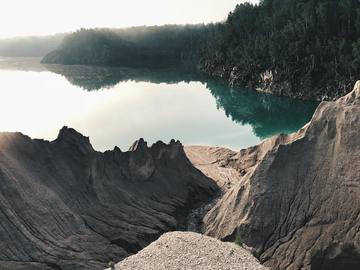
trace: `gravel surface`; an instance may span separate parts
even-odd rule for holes
[[[127,258],[115,266],[117,270],[207,270],[264,270],[268,269],[260,264],[248,251],[232,243],[226,243],[200,234],[189,232],[174,232],[167,233],[162,236],[156,241],[135,255]]]

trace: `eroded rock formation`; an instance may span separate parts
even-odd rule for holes
[[[33,140],[19,133],[0,133],[0,269],[103,269],[109,261],[118,261],[148,245],[163,233],[183,226],[185,214],[198,203],[208,199],[217,189],[215,183],[193,167],[184,154],[182,145],[178,142],[172,141],[169,145],[159,142],[149,148],[143,140],[136,142],[128,152],[122,152],[119,148],[103,153],[94,151],[88,139],[75,131],[66,127],[61,130],[57,139],[51,142],[40,140]]]
[[[205,233],[221,239],[232,240],[237,236],[241,237],[265,265],[273,269],[290,270],[323,270],[342,269],[351,270],[360,269],[360,125],[360,82],[358,82],[352,92],[335,102],[324,102],[320,104],[310,123],[297,133],[288,136],[282,135],[271,139],[257,146],[235,153],[228,153],[224,160],[213,162],[211,166],[230,168],[243,174],[224,195],[210,212],[204,218]],[[204,171],[206,163],[197,166]]]

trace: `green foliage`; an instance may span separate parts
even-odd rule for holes
[[[244,244],[244,242],[241,236],[239,235],[237,235],[234,242],[235,244],[242,247]]]
[[[341,80],[354,78],[360,74],[360,55],[358,37],[360,33],[360,2],[356,0],[262,0],[259,5],[244,4],[238,5],[234,11],[230,13],[225,23],[212,28],[213,42],[209,44],[202,61],[204,69],[214,68],[220,65],[227,67],[236,66],[240,67],[243,77],[248,78],[267,69],[276,70],[279,78],[291,78],[296,76],[301,80],[307,78],[311,87],[315,87],[327,80]]]
[[[360,69],[360,39],[357,40],[357,41],[352,44],[353,52],[353,68],[358,69]]]

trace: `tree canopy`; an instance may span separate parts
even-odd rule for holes
[[[255,74],[268,69],[276,71],[279,79],[299,77],[305,87],[314,87],[334,81],[339,81],[355,79],[359,75],[360,67],[360,1],[354,0],[262,0],[259,5],[243,4],[237,5],[234,11],[230,13],[225,23],[212,28],[214,38],[207,45],[203,59],[203,64],[216,66],[220,65],[237,66],[241,68],[244,78],[251,77]]]
[[[194,62],[206,33],[206,27],[203,25],[190,25],[186,26],[170,25],[165,26],[143,27],[135,27],[124,29],[81,29],[72,34],[67,36],[59,48],[45,57],[43,61],[49,63],[72,64],[88,64],[99,65],[120,66],[163,67],[179,65],[188,62]]]

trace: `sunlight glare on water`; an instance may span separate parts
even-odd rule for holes
[[[226,117],[223,111],[217,110],[215,100],[202,83],[198,82],[171,84],[158,84],[143,82],[124,82],[117,85],[112,89],[88,92],[67,82],[64,77],[48,72],[0,71],[0,79],[2,86],[0,90],[0,113],[1,117],[0,126],[0,131],[19,131],[34,138],[55,139],[60,128],[65,125],[72,127],[90,138],[95,149],[102,151],[110,149],[117,145],[126,150],[136,139],[143,137],[150,143],[160,140],[167,142],[173,138],[178,139],[187,144],[218,145],[239,148],[227,141],[235,140],[244,141],[244,145],[257,143],[259,139],[252,134],[250,125],[240,126]]]

